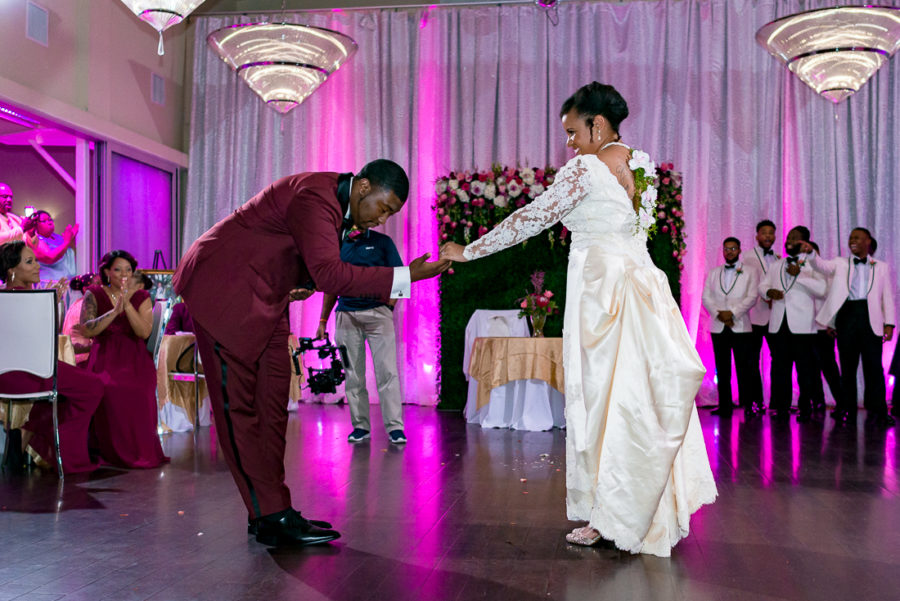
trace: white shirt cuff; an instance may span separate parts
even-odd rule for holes
[[[410,270],[408,266],[394,267],[392,287],[390,298],[394,299],[405,298],[409,298],[411,293],[411,281]]]

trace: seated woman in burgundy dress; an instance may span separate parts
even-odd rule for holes
[[[88,450],[88,435],[91,419],[100,403],[104,390],[103,380],[96,375],[63,362],[58,362],[57,369],[58,410],[60,445],[64,473],[90,472],[98,466],[90,457]],[[33,289],[40,280],[40,266],[32,250],[21,240],[0,245],[0,279],[4,280],[6,289]],[[53,442],[52,404],[40,401],[32,406],[27,422],[21,427],[24,432],[15,438],[22,438],[22,446],[29,446],[43,460],[51,464],[56,460]],[[42,390],[47,383],[42,379],[22,372],[3,374],[0,378],[0,393],[21,394]],[[58,288],[66,286],[63,280]],[[3,341],[5,345],[16,341]]]
[[[152,468],[168,461],[162,450],[157,430],[156,371],[145,341],[152,331],[152,303],[148,292],[131,280],[137,261],[127,251],[117,250],[106,254],[101,260],[100,273],[102,284],[90,286],[85,290],[80,325],[75,328],[80,334],[93,339],[87,368],[102,377],[106,384],[106,393],[95,415],[92,430],[92,442],[99,450],[101,459],[109,464],[123,467]]]

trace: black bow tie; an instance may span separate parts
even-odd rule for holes
[[[774,255],[774,251],[770,249],[763,249],[763,254],[764,256],[769,255]]]
[[[737,266],[734,264],[725,264],[724,267],[726,269],[733,269]]]
[[[786,261],[788,264],[792,264],[797,263],[798,259],[798,257],[788,257],[787,256]]]
[[[863,264],[867,262],[867,258],[853,258],[854,264]]]

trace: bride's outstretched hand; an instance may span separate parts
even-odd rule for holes
[[[459,244],[452,242],[446,242],[441,248],[440,253],[441,259],[444,259],[459,262],[466,262],[468,261],[463,254],[465,247]]]

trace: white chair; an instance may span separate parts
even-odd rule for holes
[[[518,317],[518,310],[475,310],[466,327],[463,371],[468,381],[467,401],[464,413],[467,422],[478,424],[485,427],[538,431],[548,430],[554,427],[564,427],[564,395],[542,380],[517,380],[493,389],[488,404],[480,409],[477,408],[477,396],[478,382],[469,376],[469,364],[475,339],[481,337],[528,337],[530,334],[526,320]]]
[[[3,343],[0,347],[0,374],[11,372],[25,372],[50,381],[44,389],[33,393],[15,394],[0,393],[0,400],[5,400],[7,405],[5,429],[6,437],[4,461],[8,452],[11,408],[13,402],[25,402],[50,401],[52,406],[55,451],[60,481],[64,478],[60,448],[57,400],[58,307],[54,290],[26,290],[20,291],[0,290],[0,339]]]

